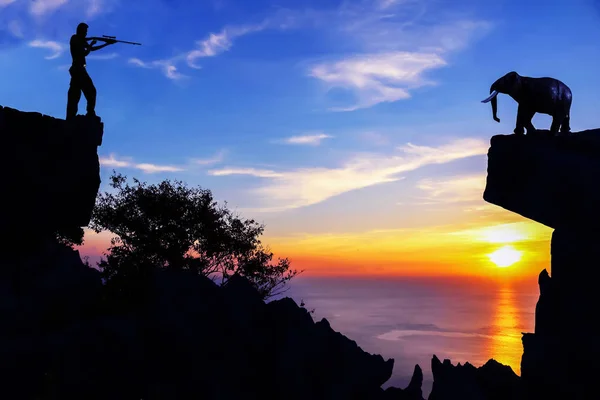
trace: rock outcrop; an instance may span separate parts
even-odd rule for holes
[[[600,169],[600,128],[556,137],[543,130],[528,136],[505,135],[493,136],[488,154],[488,176],[484,196],[485,200],[555,229],[551,243],[551,275],[545,269],[539,274],[540,297],[536,306],[535,333],[524,333],[522,341],[524,349],[521,366],[522,379],[528,399],[545,399],[550,398],[587,399],[597,391],[595,380],[600,372],[597,361],[600,357],[595,312],[600,306],[600,297],[595,293],[600,271],[595,266],[600,258],[599,236],[596,232],[600,223],[600,190],[596,182]]]
[[[491,146],[488,152],[487,183],[483,196],[484,200],[552,228],[594,232],[600,224],[600,214],[597,210],[597,206],[600,202],[600,187],[594,184],[600,170],[600,129],[572,133],[567,136],[552,136],[549,131],[541,130],[531,135],[497,135],[492,137]]]
[[[514,372],[509,366],[503,365],[492,359],[482,366],[477,368],[469,363],[452,365],[450,360],[446,359],[442,363],[434,354],[431,365],[434,383],[428,400],[452,400],[456,399],[465,400],[525,400],[520,378]]]
[[[103,123],[98,119],[79,116],[71,122],[32,112],[24,112],[7,107],[0,106],[0,135],[3,145],[4,153],[0,159],[0,168],[5,172],[3,182],[3,206],[0,210],[0,224],[4,233],[9,233],[2,243],[11,249],[9,239],[18,245],[26,237],[30,246],[35,237],[43,238],[63,228],[69,229],[86,226],[89,222],[100,183],[100,170],[97,152],[97,147],[101,145],[103,132]]]
[[[81,263],[78,252],[59,244],[48,243],[42,255],[25,259],[18,265],[4,264],[0,270],[0,386],[6,398],[167,399],[201,398],[206,399],[375,399],[422,400],[421,392],[422,372],[417,366],[409,388],[384,390],[380,387],[390,378],[394,362],[365,352],[353,341],[332,329],[326,319],[314,322],[309,312],[289,298],[264,303],[254,288],[244,278],[233,278],[224,286],[219,286],[209,279],[187,271],[159,270],[150,276],[143,297],[136,305],[105,303],[99,272]]]

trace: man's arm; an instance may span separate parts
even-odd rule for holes
[[[96,42],[96,40],[93,40],[89,46],[89,50],[87,50],[89,54],[89,51],[96,51],[116,42],[114,41],[107,40],[104,44],[97,46],[93,46]]]
[[[89,51],[96,51],[105,47],[113,43],[107,43],[97,46],[91,46],[89,47]]]

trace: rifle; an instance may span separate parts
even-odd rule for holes
[[[133,42],[128,41],[116,40],[116,36],[110,36],[104,35],[101,37],[92,37],[86,38],[86,41],[91,40],[101,41],[108,42],[108,41],[122,43],[136,45],[141,45],[141,43]]]

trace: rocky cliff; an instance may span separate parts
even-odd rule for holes
[[[97,149],[102,140],[103,124],[98,120],[79,117],[72,123],[35,113],[27,113],[0,107],[0,128],[7,152],[0,162],[10,172],[3,196],[7,202],[0,212],[0,236],[28,246],[3,246],[19,257],[0,258],[0,390],[4,399],[61,399],[74,398],[97,399],[280,399],[423,400],[421,368],[417,365],[407,388],[380,388],[391,377],[394,360],[365,352],[352,340],[333,330],[326,319],[314,322],[309,312],[289,298],[264,303],[254,288],[243,278],[232,278],[225,287],[189,271],[156,270],[137,286],[136,297],[108,292],[98,271],[82,263],[79,253],[53,239],[54,232],[63,227],[80,227],[88,224],[100,182]],[[520,399],[521,380],[511,369],[492,360],[477,369],[470,364],[455,366],[434,356],[432,363],[434,384],[430,399]]]
[[[491,138],[491,146],[488,152],[487,184],[482,198],[488,202],[494,204],[555,229],[584,230],[595,231],[600,224],[600,214],[597,210],[597,206],[600,202],[600,187],[595,185],[600,167],[600,129],[572,133],[567,136],[553,137],[548,131],[542,130],[530,135],[497,135]]]
[[[488,154],[488,175],[484,196],[485,200],[555,229],[551,243],[551,275],[545,269],[539,274],[540,297],[536,307],[535,332],[523,334],[524,350],[521,367],[523,383],[529,399],[563,398],[567,399],[588,399],[595,390],[595,379],[600,371],[596,360],[600,357],[600,347],[598,343],[595,312],[600,305],[600,301],[595,291],[600,272],[595,266],[600,258],[599,236],[597,232],[600,221],[600,189],[596,182],[600,169],[600,129],[572,133],[567,136],[552,137],[547,130],[524,136],[508,135],[493,136]]]
[[[4,153],[0,159],[0,169],[5,172],[2,187],[2,200],[3,206],[0,210],[0,224],[3,232],[8,234],[3,242],[7,249],[12,248],[8,240],[12,240],[16,244],[23,242],[23,238],[27,238],[29,246],[38,238],[42,238],[52,234],[58,230],[87,226],[88,225],[100,183],[100,168],[96,148],[102,144],[103,124],[100,120],[78,116],[74,121],[70,122],[33,112],[24,112],[7,107],[0,106],[0,136]]]

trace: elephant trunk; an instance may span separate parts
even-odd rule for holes
[[[493,119],[499,122],[499,118],[497,116],[497,96],[494,96],[491,100],[491,104],[493,115]]]
[[[498,122],[500,122],[500,120],[497,116],[497,96],[499,92],[499,91],[497,87],[498,80],[491,85],[490,90],[490,95],[486,100],[486,101],[490,101],[491,99],[491,104],[493,115],[493,119]]]

